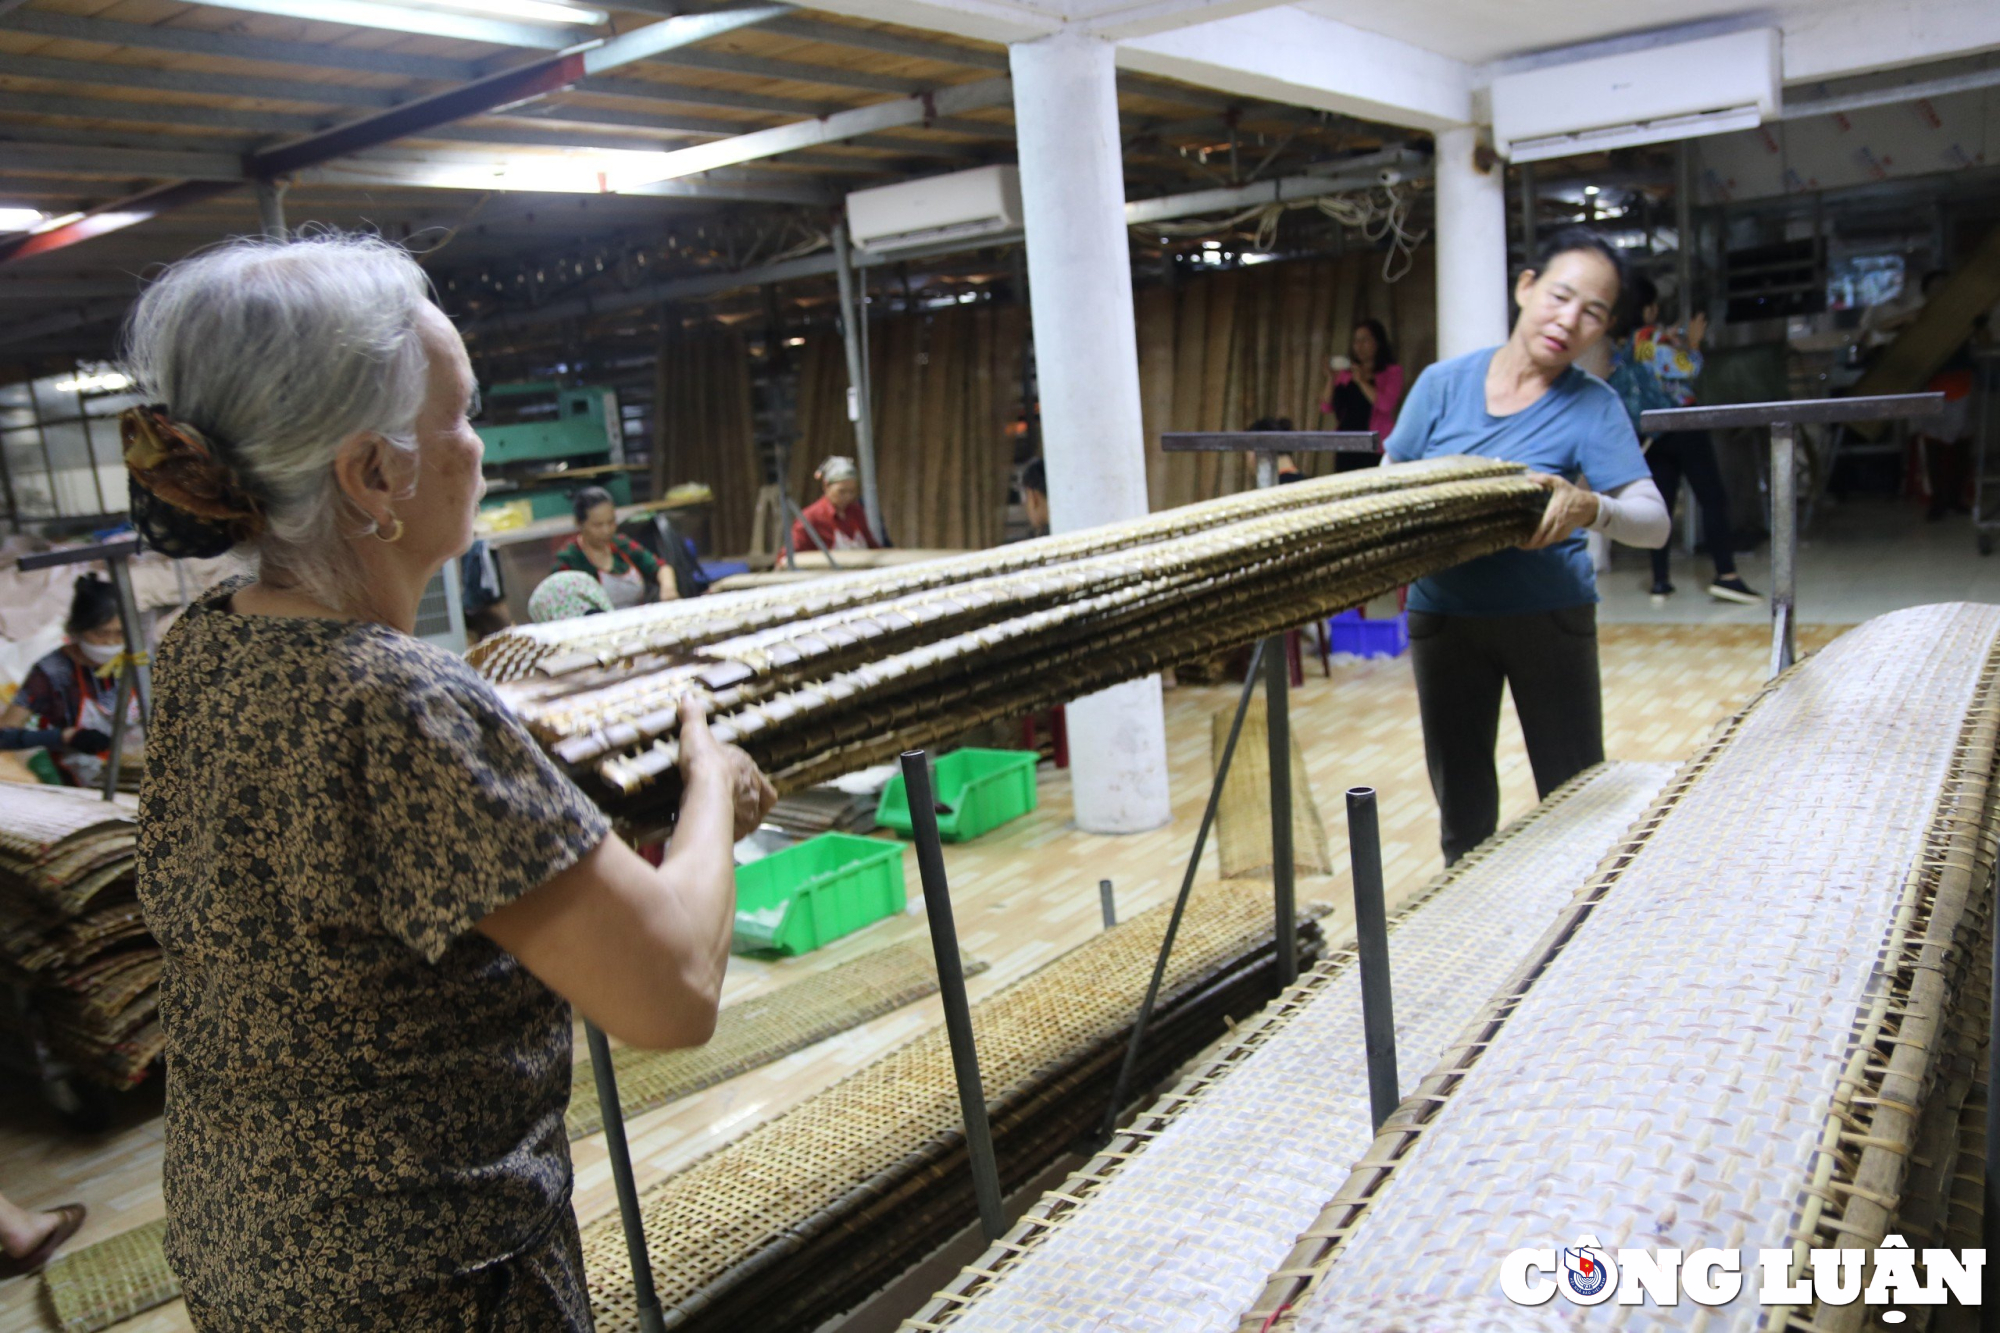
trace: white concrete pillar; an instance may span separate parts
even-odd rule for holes
[[[1052,530],[1059,533],[1144,515],[1149,509],[1112,44],[1096,38],[1060,32],[1010,49],[1033,327]],[[1077,699],[1066,710],[1076,823],[1088,833],[1127,833],[1156,828],[1171,819],[1161,687],[1156,676]]]
[[[1443,360],[1504,342],[1509,334],[1509,274],[1506,225],[1507,204],[1503,166],[1495,159],[1489,171],[1480,171],[1475,158],[1484,137],[1479,127],[1467,126],[1437,132],[1435,165],[1438,358]]]

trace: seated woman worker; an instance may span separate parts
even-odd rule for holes
[[[733,920],[732,843],[770,807],[772,790],[745,755],[716,741],[693,706],[682,711],[679,833],[657,870],[627,847],[461,659],[412,636],[423,588],[471,543],[483,446],[468,422],[475,386],[464,347],[410,256],[383,240],[329,234],[293,242],[235,241],[172,266],[140,296],[128,332],[128,368],[148,404],[122,418],[135,525],[167,554],[214,555],[239,544],[255,548],[259,575],[227,582],[195,602],[156,655],[154,733],[139,809],[138,890],[147,923],[166,953],[159,1008],[166,1036],[165,1247],[197,1329],[590,1330],[592,1322],[574,1216],[567,1135],[573,1009],[627,1043],[662,1049],[705,1042],[714,1024]]]
[[[1439,808],[1445,864],[1453,863],[1496,831],[1500,811],[1495,752],[1503,687],[1510,691],[1541,797],[1604,758],[1595,611],[1595,571],[1581,530],[1595,530],[1630,546],[1659,547],[1670,535],[1669,516],[1617,393],[1572,363],[1605,335],[1624,282],[1624,261],[1610,245],[1580,227],[1557,232],[1515,286],[1519,315],[1507,343],[1432,365],[1418,378],[1384,451],[1392,463],[1459,453],[1521,462],[1550,493],[1541,524],[1529,542],[1420,579],[1409,589],[1409,629],[1428,768]]]
[[[597,578],[615,610],[643,603],[656,592],[659,600],[676,600],[679,594],[673,571],[635,541],[619,533],[614,497],[601,487],[587,487],[578,491],[571,502],[579,533],[556,554],[555,569],[578,571]]]
[[[116,664],[125,644],[114,585],[94,575],[84,575],[74,581],[70,608],[64,626],[66,641],[33,664],[14,698],[0,714],[0,750],[48,749],[62,778],[71,785],[97,787],[103,782],[115,724],[118,675]],[[129,764],[143,746],[143,728],[136,695],[127,701],[127,729],[123,756]]]

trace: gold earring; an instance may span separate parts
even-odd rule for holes
[[[390,519],[394,526],[390,531],[385,534],[378,520],[374,535],[380,540],[392,544],[399,541],[404,531],[404,525],[400,517],[391,513]]]

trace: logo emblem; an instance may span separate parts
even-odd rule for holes
[[[1618,1280],[1615,1264],[1594,1235],[1580,1237],[1577,1246],[1561,1249],[1558,1284],[1564,1296],[1572,1302],[1581,1305],[1594,1305],[1609,1299],[1617,1290]]]

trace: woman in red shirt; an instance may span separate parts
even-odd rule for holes
[[[792,529],[792,546],[795,551],[810,551],[823,548],[829,551],[872,549],[881,546],[869,529],[864,508],[859,501],[858,473],[853,459],[842,456],[830,456],[814,475],[823,487],[822,497],[806,507]]]

